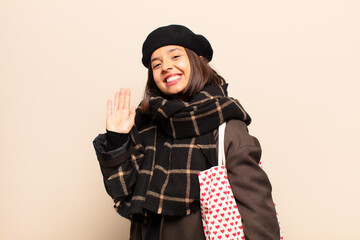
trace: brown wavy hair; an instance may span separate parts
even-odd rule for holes
[[[141,108],[143,113],[150,113],[149,102],[150,98],[156,96],[161,96],[166,99],[181,99],[187,101],[191,99],[194,94],[198,93],[207,85],[214,84],[221,85],[226,83],[223,77],[222,77],[208,64],[208,60],[206,58],[198,56],[196,53],[189,49],[185,48],[185,50],[189,59],[191,70],[188,84],[185,88],[183,92],[177,95],[170,96],[162,93],[157,86],[154,80],[151,66],[148,67],[148,77],[145,90],[143,99],[141,103]]]

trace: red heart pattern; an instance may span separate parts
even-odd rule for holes
[[[227,176],[227,172],[225,166],[215,166],[207,170],[198,173],[199,177],[201,199],[200,203],[202,220],[204,228],[204,232],[207,240],[225,239],[228,240],[245,240],[242,223],[242,220],[236,204],[234,200],[235,199],[230,186]],[[276,212],[280,230],[280,240],[284,239],[277,212]],[[262,162],[260,161],[258,166],[262,167]],[[275,211],[276,209],[276,203],[275,205]]]
[[[229,183],[227,179],[227,172],[225,166],[216,166],[199,173],[200,190],[201,198],[201,213],[205,236],[207,240],[223,239],[230,240],[244,240],[245,238],[241,221],[241,216],[234,201],[234,197]]]

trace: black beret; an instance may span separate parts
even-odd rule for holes
[[[162,27],[156,29],[149,34],[143,44],[142,51],[142,63],[147,69],[150,65],[150,59],[153,52],[157,49],[164,46],[171,45],[178,45],[190,49],[196,53],[196,54],[205,58],[209,61],[211,61],[213,55],[213,51],[211,46],[208,40],[204,36],[196,34],[186,27],[181,25],[171,25]]]

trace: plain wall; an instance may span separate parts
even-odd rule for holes
[[[212,65],[228,81],[230,95],[238,99],[254,120],[249,127],[250,133],[258,138],[262,144],[264,167],[273,185],[273,193],[286,239],[298,240],[309,239],[358,239],[360,234],[358,223],[360,195],[359,154],[360,114],[359,110],[360,52],[360,4],[357,0],[251,1],[159,1],[31,0],[0,0],[0,176],[0,239],[9,240],[28,239],[47,240],[78,239],[96,240],[129,239],[129,222],[115,213],[112,201],[105,191],[92,143],[97,134],[105,132],[106,100],[112,98],[120,87],[132,88],[132,105],[137,105],[141,99],[146,79],[146,70],[141,63],[141,46],[148,33],[158,27],[174,23],[185,25],[208,38],[214,50]]]

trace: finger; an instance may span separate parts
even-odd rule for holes
[[[111,108],[112,104],[112,102],[113,101],[109,100],[107,102],[107,116],[109,117],[112,113],[112,106]]]
[[[135,107],[131,107],[129,117],[132,122],[134,122],[136,114],[135,108],[136,109]]]
[[[119,106],[118,103],[119,105],[119,99],[118,101],[119,97],[119,92],[116,92],[114,102],[114,111],[118,110]]]
[[[130,93],[131,95],[130,89],[126,89],[125,93],[124,104],[124,108],[129,109],[130,107]]]
[[[122,88],[120,89],[119,102],[119,108],[120,110],[123,109],[124,105],[124,98],[125,92],[124,88]]]

